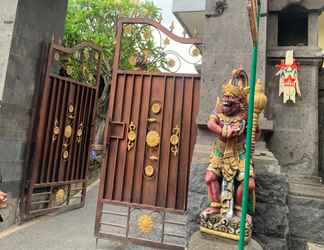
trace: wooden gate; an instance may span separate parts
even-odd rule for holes
[[[44,48],[42,77],[38,97],[37,109],[34,113],[33,131],[30,140],[30,148],[28,166],[25,178],[25,187],[22,205],[22,218],[25,219],[58,210],[66,210],[83,206],[85,201],[87,174],[89,163],[89,151],[93,136],[97,92],[100,74],[101,54],[101,49],[92,43],[83,43],[73,48],[65,48],[53,42],[48,49]]]
[[[102,165],[101,180],[98,200],[95,232],[97,238],[115,237],[159,247],[169,247],[173,249],[182,249],[186,243],[185,219],[183,215],[186,209],[190,164],[196,137],[196,117],[198,110],[200,78],[200,74],[187,74],[138,71],[127,71],[119,68],[122,32],[126,24],[138,25],[139,24],[152,26],[177,42],[188,44],[201,44],[200,40],[176,36],[158,23],[147,19],[121,19],[118,25],[117,38],[108,116],[107,117],[108,124],[105,136],[105,142],[107,146],[106,157]]]

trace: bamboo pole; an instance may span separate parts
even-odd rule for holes
[[[242,210],[240,224],[240,239],[238,243],[238,250],[244,250],[245,240],[245,229],[247,212],[248,200],[248,189],[250,170],[251,157],[252,135],[253,121],[254,109],[254,105],[255,87],[257,66],[258,52],[258,41],[256,40],[253,44],[252,54],[252,58],[250,70],[250,83],[249,89],[250,91],[249,96],[248,119],[247,133],[246,142],[246,156],[245,161],[244,180],[243,197],[242,206]],[[257,20],[257,30],[259,29],[260,13],[260,4],[258,5]]]

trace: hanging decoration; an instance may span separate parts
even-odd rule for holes
[[[280,64],[276,65],[279,71],[278,71],[276,75],[280,76],[279,83],[279,95],[280,97],[283,93],[283,102],[286,103],[290,101],[294,103],[296,102],[296,94],[301,97],[301,93],[299,85],[298,74],[299,63],[294,59],[294,50],[290,50],[285,53],[287,54],[286,55],[285,60],[282,60]]]

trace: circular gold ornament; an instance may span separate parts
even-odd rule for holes
[[[57,204],[62,204],[64,201],[65,193],[64,189],[60,189],[56,192],[55,199]]]
[[[57,61],[59,61],[60,60],[60,56],[58,52],[57,51],[54,55],[54,59]]]
[[[128,140],[131,141],[135,141],[136,137],[136,133],[134,131],[130,131],[128,134]]]
[[[176,63],[177,62],[173,59],[169,59],[167,62],[168,67],[172,68],[175,67]]]
[[[53,130],[53,134],[56,135],[58,135],[60,132],[60,128],[57,126],[55,126]]]
[[[179,142],[179,136],[177,135],[172,135],[170,138],[170,143],[173,145],[177,145]]]
[[[71,125],[67,125],[64,130],[64,135],[66,138],[70,138],[72,135],[72,129]]]
[[[149,147],[155,147],[159,145],[160,141],[160,136],[158,132],[153,130],[148,132],[146,138],[146,142]]]
[[[147,234],[151,232],[153,230],[154,226],[154,222],[152,216],[147,214],[144,214],[140,216],[137,221],[137,226],[138,228],[142,233]]]
[[[69,155],[69,152],[68,151],[64,151],[63,154],[63,159],[68,159]]]
[[[144,170],[145,176],[150,177],[152,177],[154,173],[154,169],[152,165],[147,165]]]
[[[157,102],[155,104],[154,102],[151,108],[151,109],[154,114],[158,114],[161,110],[161,104]]]
[[[71,103],[68,108],[68,109],[71,114],[74,110],[74,107]]]

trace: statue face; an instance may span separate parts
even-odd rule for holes
[[[224,94],[222,98],[222,111],[224,114],[229,116],[237,114],[240,111],[241,107],[241,101],[239,97],[228,95]]]

